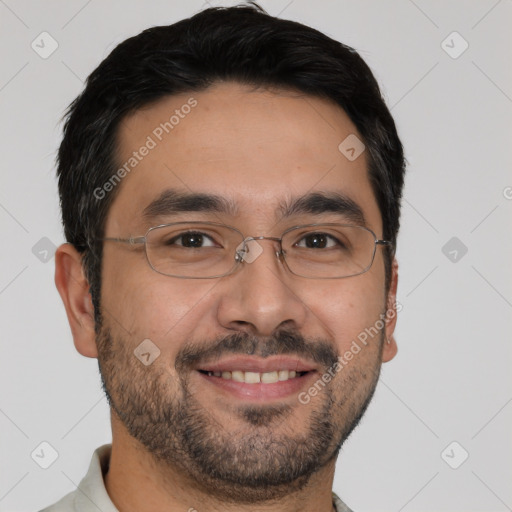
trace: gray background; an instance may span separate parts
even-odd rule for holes
[[[511,262],[512,192],[511,154],[512,74],[512,1],[421,1],[261,0],[270,13],[309,24],[356,48],[375,72],[398,125],[409,163],[398,257],[401,265],[398,299],[403,306],[397,327],[398,356],[383,368],[381,382],[366,416],[344,447],[338,462],[334,488],[355,511],[512,511],[512,383],[510,378],[512,310]],[[149,26],[173,23],[200,10],[204,2],[74,0],[69,2],[0,0],[0,117],[1,165],[0,216],[2,239],[0,289],[2,340],[0,379],[0,511],[36,510],[74,489],[84,475],[94,448],[110,440],[109,412],[101,391],[96,360],[83,358],[75,351],[63,307],[53,284],[52,246],[62,243],[53,161],[60,138],[60,117],[71,100],[82,90],[84,79],[119,42]],[[46,440],[59,454],[49,469],[42,469],[30,456]],[[50,39],[40,40],[45,30],[58,42],[58,49],[45,60],[31,48],[32,41],[49,51]]]

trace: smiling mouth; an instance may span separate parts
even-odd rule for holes
[[[223,359],[200,363],[195,369],[198,376],[213,389],[224,395],[246,402],[259,403],[267,403],[273,401],[290,399],[308,385],[318,372],[319,368],[315,362],[292,355],[279,355],[266,358],[249,355],[233,355]]]
[[[226,380],[230,380],[241,383],[250,384],[273,384],[279,382],[283,382],[300,378],[311,372],[308,371],[283,370],[264,372],[258,372],[237,370],[231,371],[217,371],[199,370],[199,372],[209,377],[215,377]]]

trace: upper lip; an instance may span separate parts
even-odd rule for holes
[[[288,356],[274,356],[263,359],[255,356],[235,356],[209,363],[203,363],[197,366],[197,370],[208,371],[221,371],[238,371],[264,373],[283,370],[293,370],[300,372],[315,371],[316,367],[313,363],[298,357]]]

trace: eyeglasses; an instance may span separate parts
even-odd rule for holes
[[[234,273],[241,263],[253,263],[264,250],[256,241],[269,240],[279,243],[279,248],[275,252],[276,257],[283,262],[291,273],[305,278],[326,279],[344,278],[361,274],[369,270],[374,260],[377,246],[394,247],[392,242],[378,239],[370,229],[361,226],[330,223],[295,226],[286,230],[281,237],[246,237],[236,228],[219,223],[194,221],[190,222],[179,222],[151,227],[144,236],[125,238],[105,238],[101,240],[132,244],[144,244],[147,261],[153,270],[164,275],[178,278],[197,279],[220,278]]]

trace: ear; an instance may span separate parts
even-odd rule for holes
[[[55,254],[55,283],[64,305],[77,351],[84,356],[93,358],[98,356],[95,339],[95,333],[94,310],[91,296],[89,292],[89,284],[82,269],[82,258],[79,252],[69,243],[65,243],[58,248]]]
[[[398,279],[398,263],[395,258],[392,263],[392,272],[389,290],[387,298],[387,307],[385,321],[386,322],[385,329],[385,337],[382,355],[382,362],[388,362],[397,354],[397,346],[394,334],[397,318],[397,306],[396,299]]]

